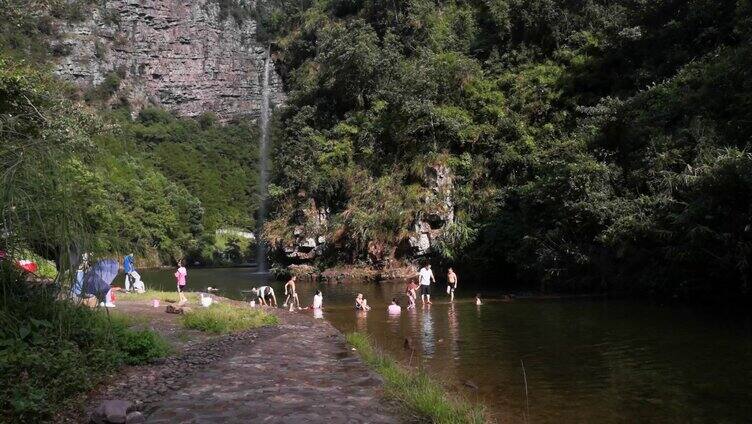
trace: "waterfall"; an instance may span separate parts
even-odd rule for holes
[[[258,272],[268,272],[267,257],[267,246],[263,239],[262,228],[266,218],[267,209],[268,185],[268,155],[269,133],[269,124],[271,112],[269,86],[269,79],[271,63],[270,52],[270,48],[267,48],[264,69],[262,87],[262,99],[260,119],[260,145],[259,152],[260,184],[259,188],[260,200],[257,227],[257,256]]]

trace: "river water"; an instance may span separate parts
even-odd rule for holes
[[[404,286],[395,284],[352,283],[336,284],[298,282],[298,291],[303,304],[311,304],[314,289],[322,290],[324,297],[324,317],[343,332],[357,330],[371,334],[377,345],[407,364],[424,368],[460,396],[483,403],[496,418],[504,422],[523,422],[527,410],[529,423],[689,423],[749,422],[752,417],[752,320],[747,316],[700,312],[684,307],[655,305],[637,301],[584,298],[495,301],[490,293],[481,307],[473,303],[474,291],[460,286],[459,297],[452,305],[436,287],[434,305],[403,312],[398,316],[387,316],[386,306],[391,298],[401,294]],[[269,281],[275,289],[279,303],[283,302],[283,282],[274,282],[248,268],[227,269],[189,269],[188,288],[201,291],[208,286],[221,288],[219,295],[243,299],[243,290]],[[172,289],[175,281],[171,270],[148,270],[141,273],[150,288]],[[368,313],[356,312],[353,307],[355,295],[362,292],[374,308]],[[411,338],[414,354],[404,348],[405,338]]]

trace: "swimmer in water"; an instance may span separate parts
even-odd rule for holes
[[[371,309],[369,305],[368,307],[367,300],[364,298],[362,293],[358,293],[356,297],[355,304],[355,309],[358,310],[368,311]]]

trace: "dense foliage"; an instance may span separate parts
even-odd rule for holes
[[[752,53],[750,35],[750,1],[664,0],[649,2],[629,0],[442,0],[310,0],[306,2],[278,0],[267,5],[264,21],[273,27],[280,66],[289,92],[289,104],[282,117],[275,153],[274,199],[277,219],[269,225],[270,238],[283,239],[296,208],[310,196],[333,212],[328,237],[377,239],[398,246],[409,234],[407,223],[423,212],[419,199],[427,186],[419,176],[426,163],[443,162],[455,172],[455,218],[433,255],[470,271],[507,270],[506,276],[557,289],[619,288],[691,295],[713,291],[728,294],[748,294],[752,232],[752,159],[749,150],[752,121]],[[367,259],[367,242],[346,245],[355,261]]]
[[[2,262],[0,266],[0,325],[0,422],[52,422],[55,414],[82,401],[79,395],[94,387],[123,364],[141,364],[168,354],[169,348],[164,340],[149,330],[130,330],[128,322],[121,317],[110,316],[104,311],[96,311],[84,306],[57,300],[56,292],[49,287],[30,287],[17,272]]]
[[[148,257],[152,266],[181,258],[212,263],[245,262],[253,246],[238,234],[254,227],[256,131],[245,123],[220,124],[211,113],[195,119],[179,119],[160,109],[147,108],[133,118],[127,105],[119,104],[114,111],[103,106],[118,103],[110,99],[117,92],[121,77],[119,71],[108,74],[103,83],[84,94],[51,76],[45,64],[56,55],[54,19],[77,20],[90,1],[45,0],[28,2],[6,1],[0,9],[0,410],[0,422],[56,422],[59,411],[79,406],[82,396],[123,364],[140,364],[168,354],[168,344],[151,330],[131,330],[127,321],[81,305],[63,294],[82,252],[90,252],[93,259],[135,251],[139,258]],[[40,265],[37,275],[54,282],[32,286],[12,263],[19,259],[32,259]]]
[[[135,250],[138,256],[147,256],[152,266],[186,257],[192,262],[221,263],[246,261],[253,248],[247,240],[237,234],[255,228],[254,213],[257,201],[256,130],[251,123],[237,122],[221,124],[210,111],[195,119],[180,119],[163,110],[148,107],[134,116],[126,102],[117,96],[123,73],[120,69],[108,73],[102,83],[84,92],[53,78],[45,69],[50,61],[67,53],[58,51],[60,23],[82,20],[96,3],[91,0],[36,0],[31,2],[12,0],[4,3],[0,11],[0,133],[0,163],[7,171],[2,176],[2,201],[3,229],[7,234],[2,249],[14,248],[53,259],[64,269],[66,255],[86,250],[110,255]],[[251,9],[233,1],[217,2],[224,16],[235,15],[234,8]],[[220,229],[232,230],[220,235],[215,232]]]
[[[115,110],[107,116],[116,129],[97,139],[102,152],[101,159],[106,175],[102,180],[107,187],[106,191],[118,194],[114,203],[124,205],[123,216],[117,220],[121,237],[144,249],[154,248],[175,258],[187,254],[190,259],[208,263],[242,262],[246,260],[251,249],[245,239],[216,234],[216,230],[229,228],[243,230],[253,229],[255,224],[253,217],[257,201],[256,130],[248,123],[219,124],[213,115],[207,113],[196,119],[179,119],[164,110],[148,108],[141,111],[136,120],[131,120],[128,109]]]

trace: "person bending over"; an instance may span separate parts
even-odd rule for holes
[[[268,305],[273,307],[277,307],[277,303],[276,298],[274,291],[271,287],[267,286],[262,286],[258,288],[252,287],[252,292],[257,298],[260,305]]]

